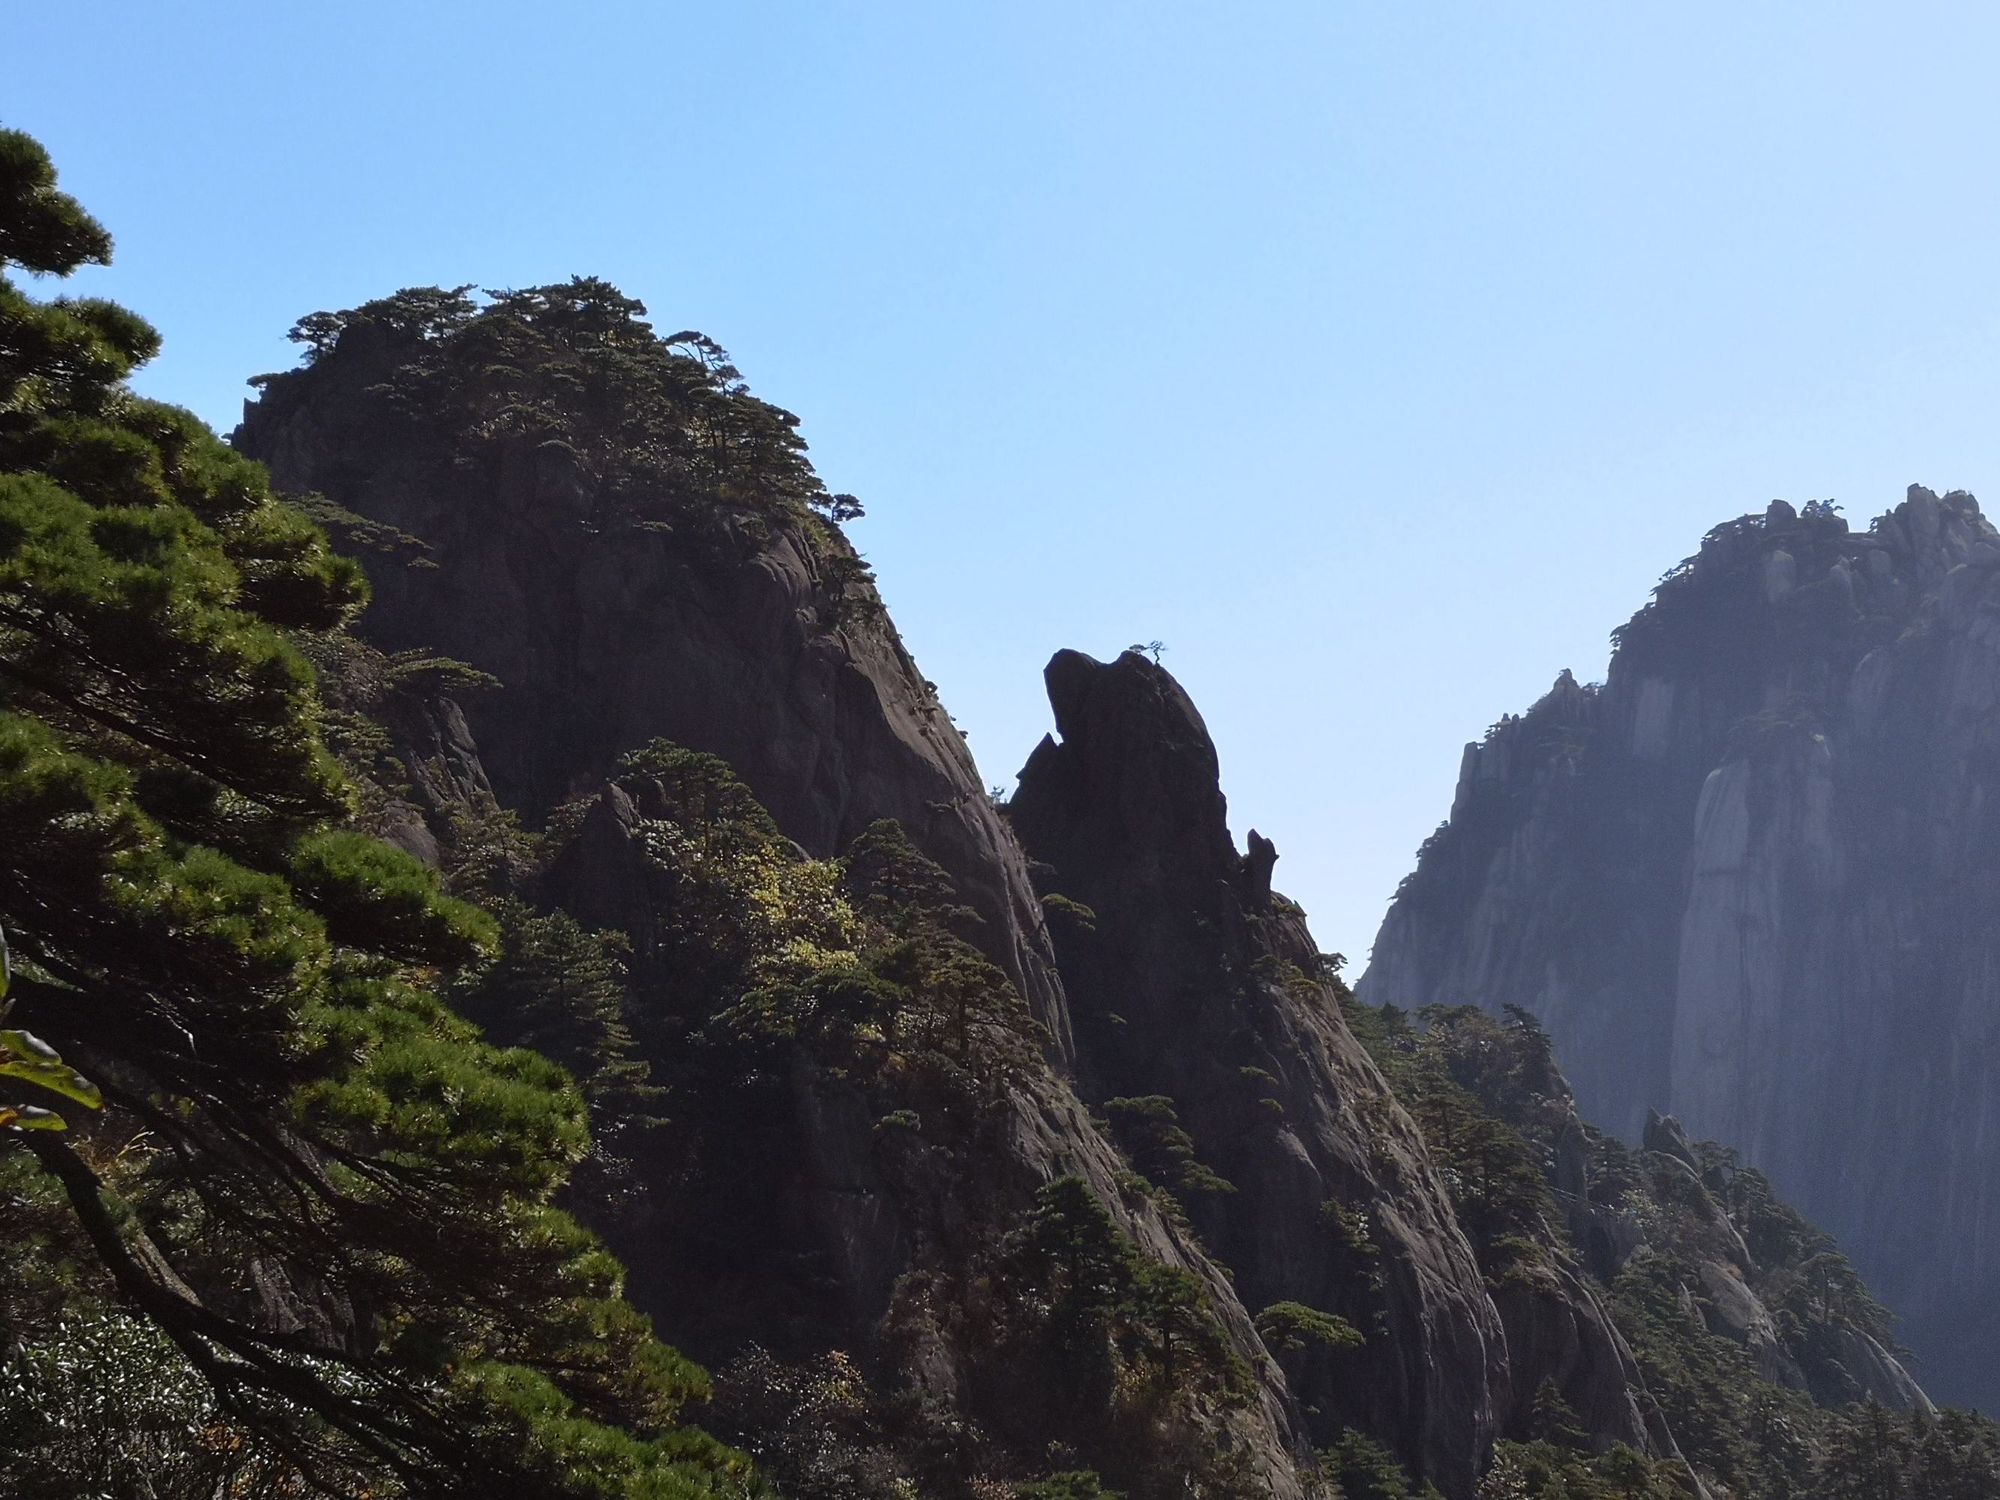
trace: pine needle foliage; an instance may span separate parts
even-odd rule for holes
[[[105,302],[30,298],[11,272],[59,276],[110,255],[107,234],[58,188],[47,154],[24,134],[0,138],[0,523],[0,922],[11,948],[13,1022],[45,1039],[102,1091],[103,1114],[65,1103],[66,1131],[0,1132],[0,1167],[38,1166],[36,1213],[7,1219],[0,1240],[49,1225],[59,1203],[73,1228],[39,1240],[36,1297],[0,1296],[0,1343],[45,1343],[49,1314],[107,1300],[160,1333],[230,1421],[272,1446],[307,1482],[343,1491],[455,1497],[738,1495],[750,1484],[745,1461],[680,1424],[707,1385],[620,1297],[621,1268],[551,1201],[588,1145],[582,1102],[561,1069],[533,1053],[492,1048],[436,998],[436,985],[491,960],[496,928],[411,859],[344,827],[354,793],[322,739],[323,715],[298,634],[338,629],[366,600],[362,575],[191,414],[135,397],[122,381],[159,343],[144,321]]]
[[[862,514],[853,496],[829,494],[810,466],[796,416],[751,394],[725,350],[700,332],[656,333],[643,304],[599,278],[581,277],[524,289],[412,288],[346,310],[319,312],[300,320],[290,335],[305,350],[305,369],[257,378],[269,401],[284,402],[288,385],[312,379],[313,367],[337,352],[367,358],[385,377],[370,390],[380,437],[450,431],[456,440],[441,462],[459,474],[489,475],[527,455],[554,471],[566,469],[591,497],[591,523],[605,528],[635,524],[699,532],[720,520],[763,521],[814,514],[836,524]]]

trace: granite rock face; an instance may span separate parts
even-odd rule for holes
[[[465,719],[500,803],[535,815],[595,789],[623,755],[661,737],[726,759],[790,836],[815,856],[832,856],[876,819],[895,818],[986,920],[984,942],[1064,1048],[1068,1024],[1039,911],[1018,847],[1000,824],[965,743],[868,587],[852,598],[853,550],[833,527],[744,519],[721,534],[692,539],[656,528],[597,525],[590,487],[561,452],[523,442],[489,474],[458,473],[447,446],[453,434],[389,421],[376,389],[397,355],[365,324],[311,368],[270,382],[233,439],[289,493],[322,495],[360,522],[348,544],[375,543],[364,556],[374,593],[363,631],[383,651],[435,651],[492,674],[502,690],[466,700]]]
[[[1127,1186],[1124,1160],[1072,1088],[1069,1016],[1025,854],[985,793],[970,753],[869,589],[843,603],[832,577],[853,574],[854,553],[837,530],[806,519],[748,522],[697,538],[591,524],[594,502],[564,463],[528,453],[494,473],[455,478],[442,431],[414,433],[383,416],[373,392],[385,357],[369,328],[247,409],[237,445],[267,462],[281,487],[332,501],[335,531],[367,561],[375,598],[359,632],[377,652],[450,655],[494,677],[498,686],[463,696],[408,691],[372,705],[410,777],[404,795],[385,796],[381,832],[431,861],[454,814],[496,803],[536,824],[567,802],[577,825],[538,894],[592,928],[615,928],[633,940],[635,974],[646,983],[653,928],[675,900],[642,850],[648,785],[615,774],[621,755],[661,738],[724,758],[804,854],[832,858],[878,819],[895,819],[978,914],[975,935],[1047,1028],[1046,1056],[1021,1070],[987,1134],[976,1172],[948,1170],[925,1149],[892,1150],[860,1093],[836,1072],[795,1061],[772,1129],[797,1144],[784,1172],[758,1182],[738,1209],[760,1222],[754,1252],[735,1268],[702,1263],[670,1182],[643,1189],[610,1236],[630,1266],[633,1299],[703,1358],[720,1363],[742,1348],[867,1350],[919,1398],[1009,1440],[1009,1400],[994,1398],[990,1351],[969,1348],[962,1330],[926,1314],[927,1287],[966,1287],[1035,1208],[1039,1189],[1075,1175],[1149,1260],[1192,1276],[1250,1378],[1247,1398],[1207,1413],[1208,1441],[1239,1462],[1254,1493],[1304,1500],[1308,1445],[1295,1400],[1225,1272],[1184,1225]],[[1468,1446],[1457,1461],[1467,1483],[1485,1449]]]
[[[1543,699],[1467,748],[1450,817],[1424,849],[1386,917],[1359,992],[1370,1002],[1518,1004],[1546,1025],[1587,1118],[1637,1141],[1651,1109],[1673,1112],[1695,1136],[1730,1142],[1808,1216],[1836,1235],[1901,1324],[1932,1392],[1961,1404],[2000,1404],[2000,1375],[1989,1354],[2000,1333],[2000,788],[2000,538],[1969,495],[1916,488],[1862,533],[1825,508],[1783,505],[1718,527],[1621,632],[1605,684],[1586,688],[1565,672]],[[1899,1392],[1908,1373],[1861,1375],[1887,1353],[1855,1348],[1853,1376],[1868,1389]]]
[[[1599,1436],[1655,1449],[1633,1394],[1642,1388],[1629,1353],[1594,1298],[1567,1272],[1514,1291],[1496,1307],[1415,1127],[1350,1029],[1298,907],[1270,891],[1275,846],[1253,831],[1239,856],[1228,831],[1215,751],[1200,715],[1170,674],[1133,652],[1108,665],[1064,651],[1045,670],[1059,738],[1044,739],[1024,768],[1010,814],[1054,899],[1087,907],[1089,916],[1057,923],[1058,954],[1075,1018],[1080,1078],[1088,1099],[1169,1098],[1201,1161],[1236,1189],[1189,1199],[1201,1236],[1231,1268],[1246,1306],[1298,1301],[1386,1331],[1334,1368],[1301,1370],[1296,1388],[1327,1442],[1344,1425],[1400,1435],[1399,1447],[1453,1494],[1470,1487],[1474,1458],[1494,1436],[1516,1431],[1542,1379],[1552,1379]],[[1373,1290],[1345,1265],[1329,1227],[1329,1203],[1372,1225],[1383,1274]]]
[[[1548,1386],[1597,1445],[1681,1454],[1599,1284],[1650,1250],[1615,1202],[1564,1085],[1551,1081],[1550,1197],[1521,1226],[1532,1254],[1484,1265],[1463,1176],[1421,1133],[1356,1032],[1374,1036],[1293,904],[1273,890],[1278,847],[1254,830],[1236,851],[1207,728],[1173,677],[1135,653],[1108,665],[1065,651],[1046,670],[1057,733],[1033,752],[1011,806],[995,808],[962,739],[908,656],[842,533],[800,505],[617,506],[565,445],[494,437],[471,456],[445,416],[414,424],[383,408],[399,352],[365,319],[304,370],[270,380],[236,437],[368,562],[376,601],[359,627],[384,690],[346,702],[394,743],[372,805],[380,833],[447,867],[461,827],[506,811],[555,834],[524,898],[629,940],[628,998],[673,1106],[635,1135],[605,1232],[630,1268],[632,1297],[696,1357],[722,1368],[749,1349],[799,1361],[852,1352],[887,1398],[876,1413],[1008,1458],[997,1473],[1073,1467],[1069,1440],[1050,1439],[1051,1368],[1003,1315],[1008,1250],[1052,1183],[1076,1177],[1147,1263],[1185,1274],[1221,1330],[1232,1377],[1175,1429],[1230,1487],[1200,1489],[1177,1447],[1131,1493],[1309,1496],[1320,1482],[1310,1450],[1362,1432],[1453,1500],[1468,1500],[1497,1441],[1530,1435]],[[721,757],[772,816],[777,863],[841,856],[877,820],[894,819],[977,917],[954,935],[984,948],[1047,1030],[1021,1023],[998,1090],[964,1118],[947,1098],[900,1109],[908,1048],[872,1073],[798,1039],[732,1074],[709,1023],[747,997],[749,969],[691,999],[699,965],[676,969],[689,889],[659,848],[675,799],[658,760],[620,761],[657,738]],[[1699,1184],[1701,1263],[1677,1294],[1793,1383],[1740,1239]],[[1720,881],[1750,867],[1773,795],[1764,770],[1716,792],[1705,822],[1718,909],[1739,898]],[[1543,786],[1544,739],[1522,734],[1469,758],[1472,813],[1490,818],[1486,781]],[[1552,697],[1561,774],[1583,783],[1602,695],[1565,677]],[[1863,1336],[1836,1364],[1841,1387],[1911,1404],[1922,1397],[1889,1350]],[[1758,563],[1757,601],[1808,599],[1827,571],[1809,533],[1786,543],[1790,569]],[[1811,773],[1777,785],[1789,828],[1829,829],[1840,781]],[[1673,685],[1642,689],[1635,732],[1664,757],[1686,732]],[[1567,827],[1524,827],[1514,856],[1531,883],[1561,866]],[[1648,1142],[1660,1173],[1698,1175],[1699,1151],[1663,1119]],[[1177,1138],[1185,1181],[1147,1176],[1141,1126]],[[1511,893],[1484,917],[1488,946],[1512,952],[1524,892]],[[468,696],[436,655],[459,659],[498,681]],[[1314,1344],[1283,1338],[1285,1309],[1317,1330]],[[1876,585],[1865,565],[1846,569],[1843,599]],[[1681,928],[1662,922],[1656,945],[1677,954]],[[1708,771],[1689,758],[1690,809]]]
[[[1209,1414],[1217,1444],[1243,1457],[1255,1493],[1304,1500],[1305,1437],[1293,1393],[1253,1328],[1251,1314],[1223,1267],[1182,1223],[1124,1187],[1125,1162],[1063,1074],[1053,1067],[1023,1068],[985,1131],[976,1174],[953,1173],[921,1149],[887,1150],[876,1116],[851,1083],[799,1061],[789,1074],[790,1136],[800,1147],[790,1171],[745,1185],[765,1226],[755,1254],[736,1268],[743,1295],[718,1297],[716,1268],[680,1259],[681,1226],[668,1219],[632,1236],[626,1247],[636,1300],[672,1329],[726,1329],[719,1348],[749,1340],[770,1348],[895,1346],[880,1357],[901,1364],[906,1382],[928,1399],[1004,1430],[1007,1404],[992,1395],[991,1349],[969,1348],[963,1332],[911,1290],[934,1282],[959,1288],[948,1301],[974,1296],[962,1286],[970,1267],[990,1276],[990,1252],[1034,1212],[1037,1191],[1058,1177],[1077,1176],[1150,1260],[1192,1275],[1253,1383],[1248,1401]],[[654,787],[607,785],[550,879],[567,909],[592,925],[614,925],[631,935],[643,956],[654,915],[670,902],[641,847]],[[795,1277],[800,1261],[814,1264],[810,1296],[778,1327],[763,1301],[765,1287]]]

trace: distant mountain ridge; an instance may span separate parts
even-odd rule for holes
[[[1581,686],[1565,671],[1547,695],[1467,748],[1449,819],[1424,847],[1384,921],[1359,993],[1370,1002],[1517,1004],[1547,1026],[1588,1118],[1637,1141],[1649,1107],[1679,1115],[1692,1131],[1729,1141],[1844,1243],[1892,1307],[1940,1396],[1989,1407],[2000,1403],[2000,1082],[2000,537],[1969,494],[1912,487],[1902,504],[1857,532],[1829,507],[1783,504],[1717,527],[1621,631],[1604,686]]]

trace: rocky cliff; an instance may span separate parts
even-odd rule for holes
[[[1144,1494],[1178,1471],[1212,1494],[1301,1496],[1308,1450],[1296,1405],[1225,1274],[1181,1221],[1129,1186],[1122,1156],[1069,1086],[1069,1020],[1025,855],[985,794],[963,740],[912,663],[838,527],[798,505],[690,503],[669,474],[632,514],[611,515],[609,467],[539,433],[470,446],[465,423],[399,408],[393,386],[423,354],[419,337],[379,308],[305,370],[269,381],[235,438],[367,559],[376,597],[364,625],[366,664],[333,663],[335,696],[381,728],[390,749],[372,817],[382,833],[450,868],[497,821],[525,873],[503,886],[625,943],[626,1015],[671,1118],[631,1124],[619,1191],[594,1214],[632,1269],[632,1295],[723,1377],[725,1425],[781,1474],[842,1467],[849,1494],[937,1465],[961,1488],[982,1474],[1084,1462]],[[1035,1298],[1063,1300],[1017,1240],[1061,1181],[1080,1182],[1103,1219],[1054,1218],[1051,1233],[1096,1237],[1113,1264],[1166,1270],[1144,1311],[1211,1345],[1213,1366],[1147,1382],[1139,1400],[1090,1382],[1065,1390]],[[826,974],[840,974],[871,1038],[903,1033],[887,1054],[822,1028]],[[893,825],[890,897],[862,878],[864,836]],[[453,696],[424,672],[438,651],[484,675]],[[1467,1485],[1488,1432],[1453,1431],[1448,1458]],[[841,1414],[811,1406],[807,1391],[840,1392]],[[937,1019],[949,990],[959,1024]]]
[[[1841,1241],[1894,1309],[1934,1391],[1991,1407],[2000,1399],[1991,1349],[2000,1332],[2000,756],[2000,538],[1969,495],[1912,488],[1903,503],[1859,532],[1825,506],[1771,508],[1716,528],[1618,634],[1606,682],[1585,687],[1564,672],[1546,697],[1467,748],[1449,819],[1425,846],[1387,915],[1359,991],[1373,1003],[1520,1005],[1546,1025],[1587,1117],[1637,1141],[1649,1108],[1676,1113],[1696,1133],[1729,1141]]]
[[[713,506],[700,516],[614,513],[602,464],[543,430],[506,431],[469,450],[466,412],[427,412],[415,420],[392,383],[423,351],[426,335],[391,317],[356,319],[327,359],[268,382],[234,439],[288,491],[333,502],[319,511],[353,547],[372,553],[368,639],[386,651],[436,652],[490,673],[506,691],[467,698],[464,715],[501,803],[539,814],[597,786],[623,752],[659,737],[720,756],[737,770],[790,836],[814,854],[833,854],[876,819],[894,818],[947,869],[986,922],[984,942],[1062,1043],[1068,1026],[1035,900],[1017,848],[1000,828],[967,746],[880,607],[865,569],[837,529],[805,514],[776,526],[758,505]]]
[[[1437,1472],[1461,1485],[1470,1477],[1457,1463],[1510,1423],[1550,1373],[1605,1436],[1646,1446],[1645,1424],[1626,1390],[1631,1356],[1580,1286],[1524,1299],[1511,1326],[1500,1316],[1418,1133],[1341,1015],[1339,983],[1326,969],[1298,908],[1271,889],[1276,847],[1253,831],[1244,857],[1231,843],[1213,744],[1196,709],[1168,673],[1132,652],[1107,665],[1064,651],[1045,672],[1058,732],[1030,756],[1009,813],[1056,900],[1071,903],[1057,927],[1063,974],[1075,997],[1082,1079],[1094,1099],[1168,1099],[1199,1155],[1234,1191],[1194,1194],[1194,1218],[1252,1308],[1295,1301],[1385,1332],[1352,1357],[1301,1366],[1294,1379],[1326,1442],[1343,1426],[1412,1431]],[[1370,1222],[1380,1274],[1357,1278],[1332,1230],[1343,1214]],[[1510,1343],[1532,1343],[1557,1322],[1572,1346],[1562,1362],[1510,1357]]]
[[[1802,1392],[1826,1369],[1828,1401],[1854,1394],[1801,1339],[1869,1338],[1867,1320],[1813,1311],[1781,1331],[1766,1301],[1797,1269],[1792,1240],[1732,1256],[1731,1166],[1659,1151],[1630,1156],[1584,1127],[1533,1028],[1478,1031],[1464,1014],[1414,1027],[1360,1010],[1273,879],[1274,845],[1231,842],[1215,752],[1194,705],[1156,664],[1059,653],[1046,674],[1057,732],[1033,752],[1011,806],[991,803],[963,742],[902,646],[839,522],[850,503],[817,487],[785,415],[754,400],[706,339],[658,339],[610,288],[579,282],[474,305],[460,293],[416,292],[316,321],[303,369],[266,380],[235,439],[366,561],[376,595],[357,642],[320,644],[336,742],[369,793],[364,818],[498,914],[508,957],[456,1000],[498,1039],[552,1051],[580,1078],[599,1138],[575,1204],[628,1263],[631,1296],[718,1379],[712,1423],[794,1497],[1095,1495],[1098,1478],[1133,1496],[1303,1496],[1399,1467],[1461,1500],[1525,1439],[1551,1437],[1522,1462],[1614,1468],[1675,1494],[1747,1461],[1676,1429],[1702,1421],[1678,1374],[1698,1354],[1707,1396],[1766,1374]]]

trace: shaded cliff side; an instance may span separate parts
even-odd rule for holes
[[[1271,891],[1272,844],[1232,845],[1213,746],[1186,694],[1153,663],[1059,654],[1047,674],[1056,723],[1006,810],[991,805],[964,745],[901,645],[838,521],[853,507],[812,478],[787,416],[754,400],[706,339],[658,339],[610,288],[578,282],[480,305],[429,291],[314,320],[306,368],[267,380],[237,436],[364,558],[377,590],[358,642],[322,642],[336,742],[370,791],[363,821],[439,867],[450,889],[497,914],[507,957],[453,999],[498,1040],[549,1051],[579,1078],[597,1137],[575,1203],[628,1263],[632,1298],[718,1379],[711,1423],[796,1500],[1078,1494],[1308,1497],[1334,1477],[1396,1466],[1462,1500],[1490,1473],[1542,1465],[1649,1496],[1696,1493],[1765,1461],[1676,1429],[1755,1387],[1815,1462],[1827,1403],[1852,1397],[1839,1363],[1801,1352],[1762,1299],[1793,1274],[1796,1246],[1730,1258],[1730,1167],[1654,1152],[1629,1159],[1580,1124],[1538,1031],[1477,1032],[1465,1015],[1409,1023],[1357,1009],[1292,903]],[[1843,1306],[1805,1320],[1834,1341],[1856,1331]],[[1519,1056],[1503,1075],[1471,1061]]]
[[[1566,671],[1544,699],[1467,748],[1450,819],[1425,846],[1383,924],[1360,993],[1371,1002],[1518,1004],[1546,1025],[1588,1117],[1636,1141],[1649,1107],[1678,1114],[1694,1132],[1729,1141],[1841,1241],[1894,1309],[1934,1391],[1991,1407],[2000,1397],[1990,1353],[2000,1323],[2000,855],[2000,541],[1969,495],[1912,488],[1903,504],[1858,533],[1827,508],[1784,505],[1717,527],[1620,632],[1605,684],[1582,687]]]
[[[292,494],[322,497],[315,513],[368,562],[374,593],[365,634],[384,651],[436,652],[492,674],[506,691],[468,698],[465,715],[500,802],[535,818],[597,786],[623,753],[658,737],[724,757],[807,851],[829,856],[878,818],[894,818],[948,871],[986,922],[980,942],[1015,980],[1062,1047],[1068,1026],[1036,903],[1017,849],[999,826],[967,747],[881,608],[867,570],[839,530],[801,503],[784,413],[776,459],[736,437],[743,456],[717,461],[705,448],[640,465],[630,454],[660,441],[631,417],[601,418],[559,383],[523,391],[519,369],[492,374],[484,346],[441,366],[437,349],[463,331],[470,311],[400,298],[356,310],[306,368],[266,379],[233,440]],[[646,389],[623,363],[629,311],[605,289],[594,312],[606,327],[555,325],[510,358],[576,379],[634,386],[608,398],[620,412],[654,402],[682,420],[734,403],[760,419],[769,411],[728,374],[705,383],[703,361],[679,354],[702,398]],[[685,347],[720,358],[700,340]]]
[[[1517,1433],[1540,1381],[1550,1378],[1602,1437],[1650,1447],[1630,1353],[1581,1283],[1549,1281],[1497,1308],[1417,1129],[1342,1016],[1343,987],[1322,959],[1297,906],[1271,890],[1275,846],[1252,831],[1243,857],[1230,839],[1214,748],[1199,714],[1170,674],[1133,652],[1108,665],[1064,651],[1045,672],[1058,732],[1029,757],[1009,812],[1052,895],[1062,970],[1076,1013],[1081,1075],[1091,1098],[1117,1115],[1120,1100],[1152,1097],[1170,1104],[1199,1157],[1230,1189],[1189,1194],[1190,1214],[1252,1308],[1291,1302],[1332,1311],[1375,1335],[1354,1352],[1300,1364],[1293,1379],[1324,1443],[1345,1426],[1402,1433],[1446,1484],[1465,1484],[1464,1461],[1494,1435]],[[1372,1266],[1359,1275],[1342,1229],[1364,1223]]]
[[[440,865],[454,889],[499,911],[511,958],[461,1003],[502,1038],[557,1052],[583,1077],[601,1144],[579,1203],[631,1267],[630,1295],[718,1374],[716,1422],[794,1493],[956,1494],[1086,1467],[1137,1496],[1192,1482],[1201,1494],[1301,1497],[1310,1455],[1292,1397],[1225,1274],[1182,1223],[1132,1184],[1122,1156],[1067,1083],[1068,1020],[1024,855],[986,797],[962,740],[909,659],[833,518],[773,481],[771,459],[712,469],[695,458],[628,471],[626,449],[571,413],[572,390],[530,431],[495,430],[411,379],[462,328],[397,301],[355,313],[306,369],[270,380],[236,436],[364,557],[377,590],[362,635],[324,660],[341,747],[370,785],[369,826]],[[588,362],[614,336],[561,326],[539,359]],[[607,404],[645,397],[590,369]],[[750,403],[725,377],[708,389]],[[1075,1255],[1104,1279],[1079,1283]],[[1476,1434],[1458,1461],[1469,1484]]]

